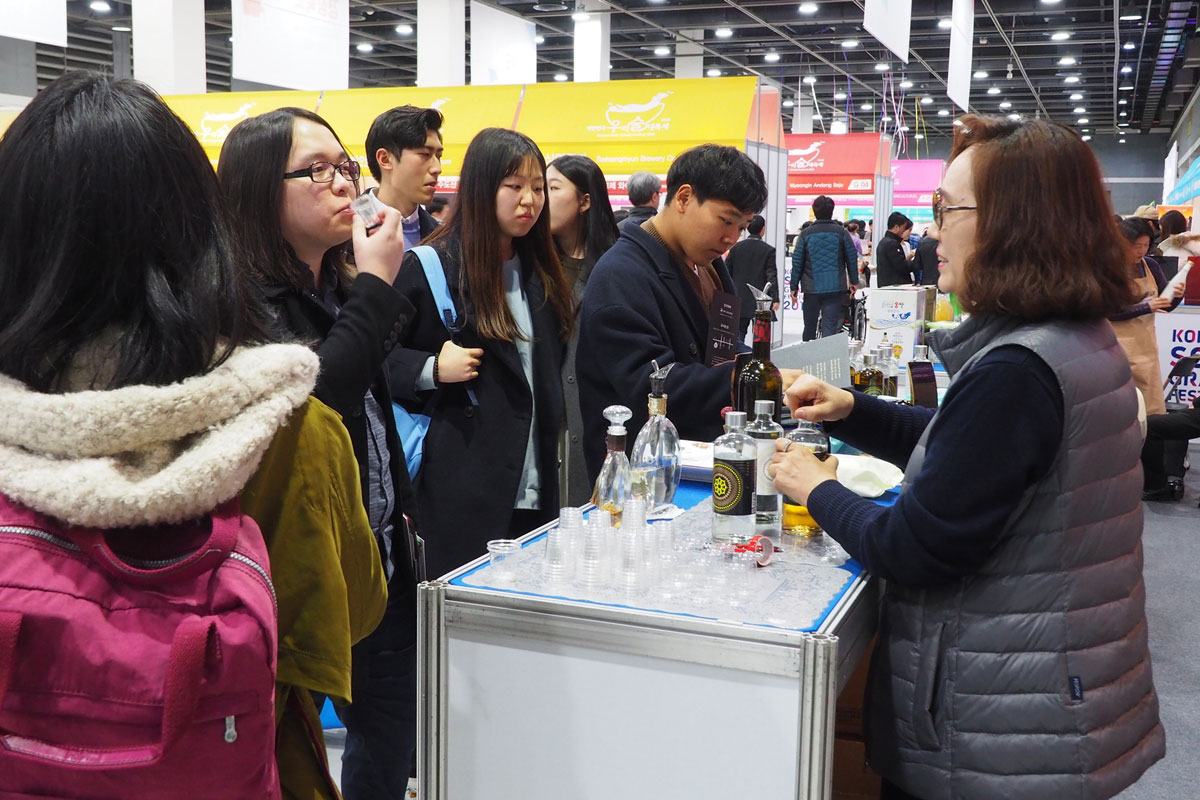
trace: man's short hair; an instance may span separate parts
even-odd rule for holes
[[[764,206],[768,195],[763,170],[745,154],[733,147],[714,144],[704,144],[689,149],[680,154],[672,164],[667,175],[667,202],[672,201],[680,186],[690,185],[697,200],[702,203],[711,199],[728,202],[740,211],[758,213]]]
[[[654,195],[661,190],[661,179],[653,173],[646,171],[640,171],[633,174],[627,182],[627,193],[632,206],[645,206],[651,202]]]
[[[890,214],[887,221],[887,226],[889,230],[898,226],[905,227],[911,227],[912,223],[910,219],[906,215],[897,211]]]
[[[814,200],[812,205],[813,213],[816,219],[821,220],[828,220],[832,219],[835,203],[833,199],[827,196],[821,195]]]
[[[760,236],[765,228],[765,218],[759,214],[755,214],[748,224],[747,229],[748,233],[754,236]]]
[[[369,169],[376,181],[381,181],[381,172],[376,155],[380,147],[397,156],[405,149],[421,148],[425,145],[429,131],[435,131],[441,141],[440,129],[445,117],[435,108],[421,108],[409,105],[395,107],[382,113],[373,121],[365,140],[366,155]]]

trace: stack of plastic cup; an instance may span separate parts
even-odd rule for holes
[[[565,507],[560,510],[560,516],[558,526],[547,533],[547,546],[546,553],[547,567],[546,578],[551,581],[557,571],[550,567],[552,556],[556,555],[553,548],[555,533],[558,538],[558,548],[561,552],[562,568],[561,580],[568,580],[573,576],[583,529],[583,518],[581,510],[576,507]]]
[[[576,582],[585,592],[594,593],[608,584],[607,577],[608,560],[606,556],[608,535],[611,530],[610,514],[606,511],[594,510],[589,516],[587,523],[583,528],[581,546],[577,549]]]
[[[615,584],[625,597],[634,597],[641,592],[643,582],[642,578],[643,570],[641,555],[641,542],[645,534],[644,522],[641,526],[632,525],[626,520],[622,527],[620,537],[619,566],[619,575]]]

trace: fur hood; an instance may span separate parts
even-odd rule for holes
[[[1194,256],[1200,255],[1200,233],[1180,233],[1167,238],[1160,243],[1160,248],[1166,248],[1183,250]]]
[[[320,366],[316,355],[302,345],[274,344],[237,349],[223,364],[208,373],[165,386],[140,385],[105,391],[88,390],[47,393],[35,392],[20,382],[0,374],[0,491],[18,503],[71,524],[105,529],[179,522],[198,517],[238,494],[256,469],[275,432],[309,396]],[[80,381],[66,380],[69,389]]]

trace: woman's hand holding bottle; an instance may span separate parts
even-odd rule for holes
[[[785,389],[784,400],[794,418],[815,422],[834,421],[846,418],[853,409],[854,395],[849,391],[837,388],[808,374],[802,374]]]
[[[380,215],[381,223],[368,234],[364,221],[356,213],[352,222],[352,239],[356,265],[358,273],[374,275],[392,286],[398,274],[405,250],[400,212],[386,205]]]

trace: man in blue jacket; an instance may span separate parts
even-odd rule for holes
[[[857,289],[857,252],[850,235],[839,222],[833,221],[834,200],[823,195],[816,198],[812,205],[815,221],[803,230],[792,256],[791,282],[794,300],[796,287],[803,292],[803,311],[804,325],[802,338],[806,341],[816,338],[817,324],[820,318],[820,336],[831,336],[840,330],[844,317],[843,309],[848,295]]]
[[[732,361],[709,367],[705,360],[714,292],[737,293],[722,258],[766,201],[767,191],[763,172],[749,157],[732,147],[706,144],[682,152],[668,170],[666,204],[655,216],[639,225],[625,226],[617,243],[600,258],[590,276],[581,307],[577,363],[585,437],[583,449],[592,481],[599,473],[605,454],[605,407],[615,404],[627,405],[634,413],[628,427],[630,445],[646,419],[652,359],[662,366],[675,363],[667,379],[668,413],[683,438],[710,441],[722,433],[721,411],[731,400]],[[782,369],[785,388],[800,373]]]

